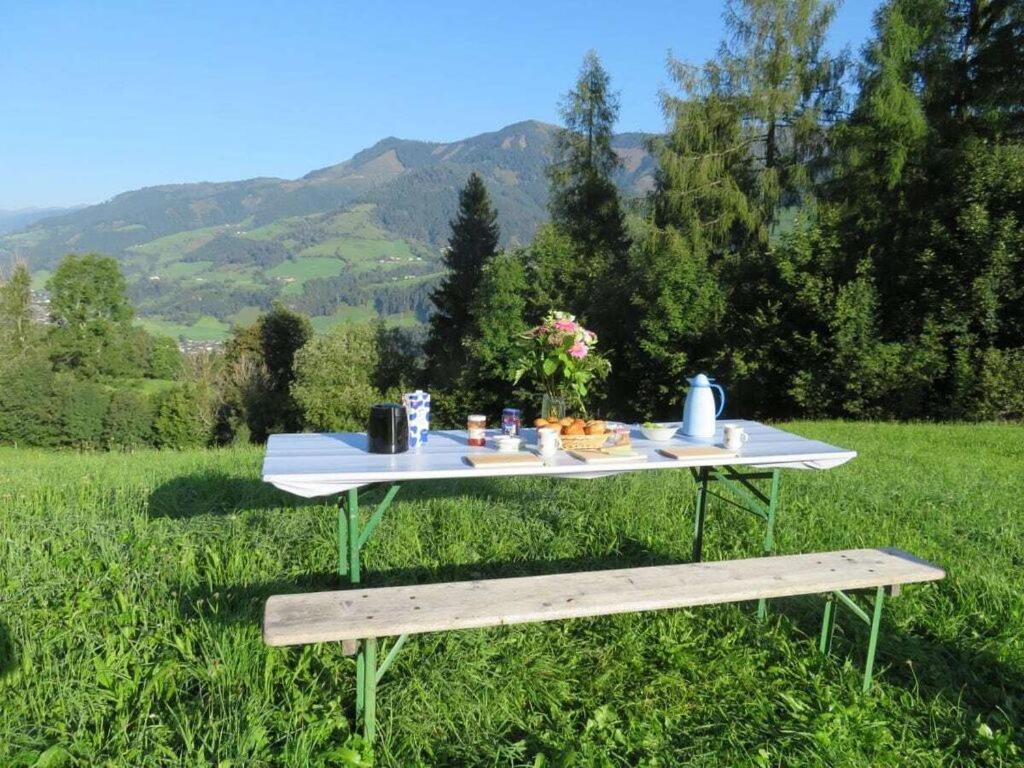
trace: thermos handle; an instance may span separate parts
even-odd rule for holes
[[[725,402],[725,394],[723,389],[719,384],[712,383],[711,386],[718,390],[720,398],[720,403],[715,415],[716,420],[720,416],[724,408]]]

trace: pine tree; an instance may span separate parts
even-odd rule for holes
[[[613,375],[607,386],[613,399],[620,399],[626,393],[616,391],[615,369],[621,370],[625,362],[624,351],[631,343],[630,297],[632,290],[627,268],[630,243],[618,190],[612,176],[622,163],[611,144],[619,111],[618,97],[610,88],[610,79],[595,51],[586,54],[576,83],[563,99],[561,110],[564,126],[555,135],[553,163],[549,166],[550,193],[549,206],[555,228],[568,239],[572,251],[556,268],[553,277],[560,285],[561,301],[557,306],[539,307],[542,313],[552,309],[561,309],[577,315],[601,340],[601,344],[612,365]],[[543,292],[552,293],[546,286]]]
[[[681,97],[665,95],[663,107],[673,124],[665,141],[655,146],[661,165],[657,191],[659,224],[672,224],[692,237],[704,237],[712,248],[766,244],[782,209],[805,200],[815,179],[815,171],[825,155],[827,127],[838,119],[842,102],[840,83],[846,56],[830,57],[822,48],[836,9],[833,0],[730,0],[724,16],[728,35],[716,58],[699,69],[670,59],[670,73],[683,93]]]
[[[765,229],[756,207],[748,195],[753,169],[749,138],[744,133],[741,111],[737,100],[722,92],[717,79],[722,73],[711,66],[702,73],[681,62],[669,61],[670,74],[686,95],[682,98],[665,94],[661,105],[670,124],[667,134],[652,141],[651,150],[658,160],[653,198],[654,222],[661,228],[671,227],[689,242],[692,248],[705,254],[738,248],[751,239],[764,239]]]
[[[551,186],[549,205],[553,220],[574,242],[580,253],[580,274],[573,276],[583,280],[600,280],[606,276],[611,261],[624,258],[628,243],[619,196],[611,175],[622,165],[611,144],[619,107],[617,96],[610,91],[610,80],[595,51],[586,54],[576,85],[564,98],[561,111],[565,126],[555,134],[554,159],[548,170]]]
[[[473,310],[474,317],[471,335],[467,342],[470,359],[463,385],[464,390],[475,394],[473,408],[483,413],[497,415],[504,405],[515,402],[513,381],[516,361],[520,354],[520,334],[527,330],[526,316],[529,288],[522,250],[497,254],[484,268],[480,285],[475,298]]]
[[[456,218],[450,222],[451,234],[444,260],[448,273],[430,297],[436,309],[430,320],[429,334],[424,346],[427,359],[427,374],[430,385],[444,388],[453,386],[466,366],[469,357],[464,344],[472,326],[474,297],[480,281],[483,268],[497,251],[499,236],[496,212],[493,208],[483,180],[474,171],[459,195],[459,208]]]

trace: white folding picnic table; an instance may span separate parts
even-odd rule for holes
[[[750,440],[728,464],[717,465],[714,458],[675,459],[660,454],[658,448],[708,444],[677,435],[668,443],[654,443],[634,433],[631,445],[646,458],[603,462],[598,467],[561,452],[539,464],[473,467],[466,459],[470,453],[495,451],[493,447],[469,447],[465,431],[431,431],[426,445],[398,455],[369,454],[365,433],[282,434],[270,436],[263,466],[263,480],[285,491],[308,498],[347,493],[347,504],[339,506],[338,529],[339,574],[354,583],[360,582],[360,551],[373,532],[403,482],[503,476],[546,476],[583,479],[628,472],[687,468],[697,482],[693,559],[700,561],[709,483],[715,481],[735,498],[734,503],[765,521],[764,553],[769,554],[774,551],[774,528],[779,492],[780,468],[829,469],[851,460],[857,453],[752,421],[734,420],[718,422],[719,431],[711,443],[721,445],[724,424],[742,425]],[[390,486],[365,525],[360,525],[358,489],[380,484]],[[523,430],[527,442],[533,441],[533,430]],[[768,481],[768,488],[759,487],[760,481]]]

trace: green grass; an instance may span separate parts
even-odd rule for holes
[[[384,239],[388,235],[374,223],[371,217],[375,206],[371,204],[360,204],[341,212],[327,215],[321,214],[284,218],[263,226],[246,231],[243,236],[256,240],[279,240],[283,242],[295,242],[295,233],[313,226],[320,228],[329,235],[353,237],[363,239]]]
[[[257,322],[262,313],[261,309],[256,306],[247,306],[234,313],[228,318],[233,326],[246,327],[253,325]]]
[[[174,279],[194,276],[205,271],[209,270],[213,263],[212,261],[196,261],[192,262],[179,262],[168,264],[160,270],[159,275],[162,279]]]
[[[156,264],[165,264],[176,261],[210,241],[221,232],[226,231],[230,227],[219,225],[176,233],[155,239],[140,245],[129,247],[129,251],[143,256],[156,258]]]
[[[226,338],[230,328],[228,324],[210,316],[203,316],[190,325],[182,324],[151,317],[137,318],[136,323],[151,333],[168,336],[176,339],[180,337],[200,341],[218,341]]]
[[[380,687],[376,766],[1011,766],[1024,761],[1024,509],[1021,497],[1024,427],[799,423],[790,429],[860,451],[859,458],[830,472],[785,471],[778,536],[782,553],[892,544],[939,563],[949,570],[946,581],[908,588],[884,616],[875,689],[866,697],[859,692],[864,630],[841,616],[834,657],[822,659],[813,648],[821,605],[809,599],[775,601],[767,625],[758,625],[748,604],[428,635],[411,639]],[[299,649],[267,649],[259,636],[262,605],[268,595],[334,587],[336,517],[331,503],[296,500],[259,483],[260,448],[205,452],[84,455],[0,449],[0,765],[318,766],[356,764],[350,745],[354,663],[335,644]],[[686,561],[691,543],[693,485],[684,471],[577,481],[514,479],[408,484],[365,549],[366,584],[379,585]],[[758,554],[759,529],[753,518],[712,499],[704,547],[709,560]]]
[[[335,258],[323,258],[301,257],[297,259],[285,261],[266,272],[267,276],[287,282],[282,290],[283,295],[293,295],[301,293],[303,284],[310,279],[335,276],[341,274],[346,268],[345,262]]]
[[[370,322],[377,318],[377,313],[372,305],[346,306],[338,308],[333,315],[309,317],[315,333],[324,333],[339,325],[350,323]]]
[[[357,271],[365,271],[379,269],[379,260],[394,260],[411,261],[415,257],[408,243],[402,240],[376,239],[360,239],[346,236],[325,241],[302,251],[301,256],[305,258],[314,257],[331,257],[337,259],[344,259],[363,269]]]
[[[46,284],[52,274],[51,270],[41,269],[32,271],[31,276],[31,288],[34,290],[41,290],[45,289]]]

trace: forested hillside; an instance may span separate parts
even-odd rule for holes
[[[0,210],[0,235],[22,229],[44,219],[61,215],[74,209],[66,208],[23,208],[12,210]]]
[[[117,257],[127,278],[133,301],[151,329],[184,336],[224,335],[229,324],[247,323],[279,297],[330,325],[330,318],[367,318],[376,315],[403,315],[424,320],[428,311],[425,298],[440,272],[440,254],[456,204],[457,192],[474,169],[483,177],[497,206],[504,245],[527,243],[545,219],[548,187],[544,171],[550,161],[553,126],[529,120],[461,141],[442,143],[387,138],[342,163],[310,172],[298,180],[259,178],[235,182],[171,185],[126,192],[104,203],[40,221],[19,232],[0,237],[0,260],[25,259],[40,288],[61,257],[69,252],[97,252]],[[639,194],[651,188],[654,164],[639,133],[615,137],[624,162],[615,177],[626,195]]]

